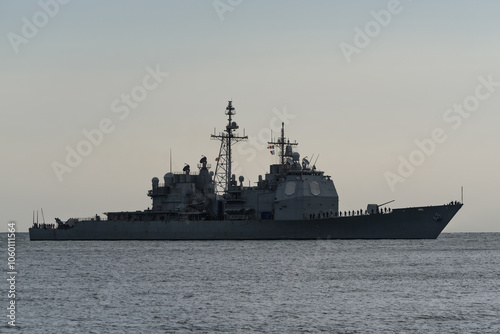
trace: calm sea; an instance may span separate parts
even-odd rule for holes
[[[4,278],[1,284],[2,333],[167,333],[171,332],[236,333],[268,332],[274,333],[328,332],[333,333],[500,333],[500,233],[443,234],[436,240],[380,240],[374,241],[352,240],[280,241],[169,241],[29,242],[27,234],[18,232],[16,246],[16,328],[7,325],[8,286]],[[7,262],[6,233],[0,239],[5,269]]]

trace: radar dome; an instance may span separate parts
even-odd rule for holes
[[[169,184],[173,183],[174,177],[173,173],[169,172],[164,175],[164,180],[165,184]]]

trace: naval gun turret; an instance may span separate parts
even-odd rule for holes
[[[377,204],[368,204],[367,207],[367,214],[376,214],[380,213],[380,212],[379,208],[387,204],[394,202],[396,200],[393,200],[389,201],[379,205]]]

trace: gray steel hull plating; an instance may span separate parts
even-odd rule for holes
[[[436,239],[441,232],[462,206],[462,204],[449,205],[394,209],[391,213],[308,220],[297,220],[281,221],[271,220],[199,221],[81,221],[72,228],[66,229],[49,229],[33,228],[29,229],[30,240],[254,240],[277,239],[399,239]]]

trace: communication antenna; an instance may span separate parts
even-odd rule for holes
[[[316,163],[319,158],[320,154],[319,153],[313,165],[315,168]]]
[[[43,208],[41,208],[42,218],[43,218],[43,222],[45,225],[44,213],[43,212]]]
[[[268,142],[268,145],[276,145],[279,149],[279,154],[283,171],[285,168],[285,147],[288,146],[295,146],[299,144],[295,142],[294,143],[290,143],[290,141],[285,138],[284,131],[284,122],[282,122],[281,131],[281,135],[277,140],[277,141],[272,139],[272,137],[271,136],[271,141]]]
[[[172,173],[172,151],[170,147],[170,157],[169,161],[170,167],[170,173]]]
[[[461,203],[463,204],[464,203],[463,198],[463,186],[461,186]]]

